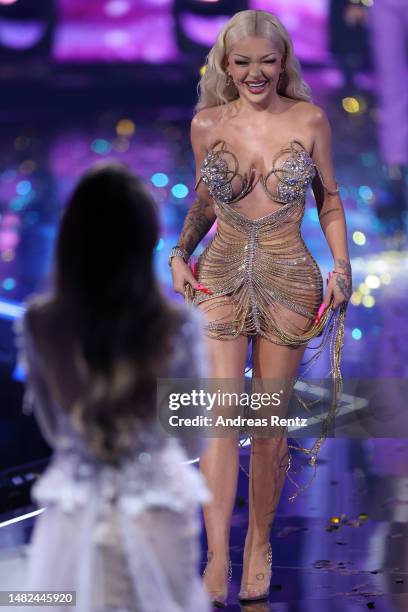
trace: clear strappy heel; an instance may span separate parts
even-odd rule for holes
[[[241,601],[255,601],[264,600],[268,598],[269,594],[270,585],[272,574],[272,548],[270,542],[266,554],[267,572],[268,584],[266,589],[262,591],[258,589],[249,587],[249,585],[244,589],[241,584],[241,589],[238,595],[238,599]]]
[[[207,589],[211,602],[214,607],[222,608],[226,607],[227,603],[228,595],[228,585],[232,579],[232,565],[231,560],[229,560],[228,569],[228,573],[227,580],[228,582],[226,591],[219,590],[215,590],[211,591]],[[212,552],[207,552],[207,565],[203,572],[203,576],[205,575],[208,565],[211,561],[213,557]]]

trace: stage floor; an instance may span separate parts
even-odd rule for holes
[[[400,441],[384,440],[356,441],[335,439],[326,441],[322,449],[315,481],[293,504],[287,500],[294,490],[288,480],[285,485],[272,531],[271,540],[273,551],[273,573],[269,602],[241,605],[237,601],[242,569],[242,551],[247,522],[247,497],[248,479],[244,472],[248,466],[248,449],[242,449],[238,494],[232,521],[231,542],[231,555],[233,571],[228,610],[293,612],[308,612],[312,609],[321,612],[350,612],[373,609],[383,612],[406,612],[408,605],[407,581],[408,577],[408,473],[407,446],[404,439]],[[24,574],[29,548],[27,543],[35,517],[0,528],[0,590],[24,589]],[[204,565],[206,544],[202,537],[202,569]],[[312,468],[305,465],[305,482],[312,474]],[[28,513],[32,508],[26,508],[20,512]],[[0,517],[0,522],[9,517]]]

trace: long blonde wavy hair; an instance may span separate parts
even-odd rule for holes
[[[195,112],[211,107],[222,105],[237,99],[239,95],[234,83],[228,82],[226,71],[226,59],[235,43],[244,37],[253,36],[263,37],[272,39],[284,57],[284,70],[277,90],[280,95],[297,100],[311,101],[310,87],[302,80],[300,64],[294,53],[291,38],[282,23],[271,12],[256,10],[245,10],[235,14],[218,34],[216,41],[206,58],[205,69],[198,86],[198,102],[195,108]]]

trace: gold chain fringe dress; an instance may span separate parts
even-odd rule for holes
[[[316,457],[336,408],[341,389],[340,359],[344,335],[345,305],[337,309],[326,308],[319,322],[314,322],[323,298],[323,283],[319,267],[304,243],[301,233],[301,224],[304,216],[306,193],[317,171],[324,189],[333,194],[326,186],[317,167],[301,143],[294,140],[274,156],[272,168],[267,175],[260,177],[262,188],[269,198],[280,205],[278,209],[258,219],[248,219],[233,206],[253,189],[252,172],[240,175],[237,157],[227,147],[225,141],[219,140],[210,149],[203,161],[195,188],[203,181],[214,201],[214,208],[217,218],[217,229],[212,239],[197,260],[196,279],[212,291],[212,296],[195,290],[187,283],[184,299],[198,307],[208,315],[205,330],[209,337],[226,340],[242,335],[263,337],[277,344],[294,347],[305,345],[313,338],[320,337],[316,351],[307,363],[313,363],[329,343],[333,384],[332,408],[323,424],[321,435],[311,449],[294,446],[310,455],[309,463],[316,467]],[[278,165],[278,161],[283,158],[284,162]]]

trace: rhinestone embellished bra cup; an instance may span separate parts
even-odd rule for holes
[[[251,192],[255,184],[253,167],[245,174],[240,173],[238,160],[235,154],[227,149],[225,141],[220,139],[211,147],[203,161],[195,188],[203,181],[216,205],[215,210],[218,219],[217,230],[210,243],[197,260],[198,280],[211,289],[212,297],[196,291],[191,297],[195,306],[206,302],[211,310],[221,305],[219,300],[234,305],[234,314],[229,321],[213,320],[205,324],[206,331],[215,338],[233,337],[242,333],[261,335],[274,342],[286,344],[289,338],[294,345],[301,341],[302,331],[286,314],[278,317],[277,310],[281,306],[312,321],[322,301],[323,282],[318,266],[302,239],[300,228],[305,208],[306,193],[316,173],[315,164],[301,143],[295,140],[274,154],[272,168],[265,176],[259,176],[261,185],[268,197],[281,206],[261,218],[251,219],[241,214],[232,204]],[[277,163],[284,156],[283,164]]]
[[[292,140],[288,147],[281,149],[274,157],[271,170],[264,176],[260,177],[262,187],[266,194],[275,202],[285,205],[304,199],[308,188],[312,182],[318,169],[302,144],[296,140]],[[228,150],[224,140],[219,140],[212,145],[202,164],[200,171],[200,178],[196,185],[196,189],[201,180],[205,183],[211,196],[216,200],[225,204],[231,204],[245,197],[254,188],[254,168],[242,175],[239,171],[239,164],[236,155]],[[237,177],[240,181],[240,189],[234,194],[232,183]],[[269,186],[270,180],[274,175],[277,180],[277,186],[275,191]],[[289,155],[281,166],[277,167],[278,160],[285,154]],[[232,162],[231,168],[228,161]]]

